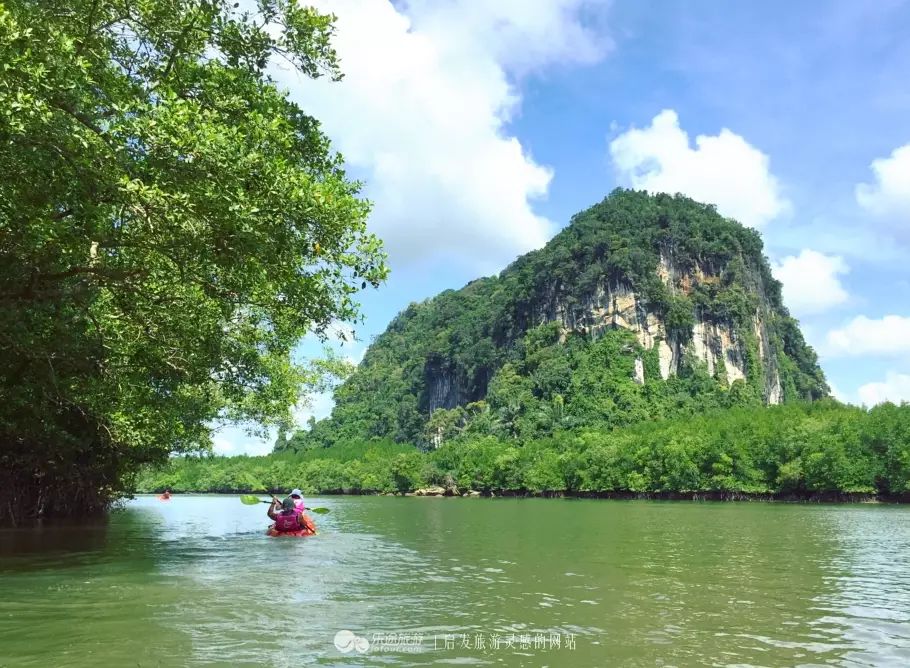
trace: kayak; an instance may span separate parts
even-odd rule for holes
[[[280,531],[275,528],[275,524],[270,525],[266,533],[272,537],[304,537],[316,535],[316,527],[311,518],[304,515],[302,518],[302,523],[304,526],[297,530],[289,531]]]
[[[307,537],[316,535],[316,531],[307,528],[294,531],[279,531],[270,526],[266,533],[269,537]]]
[[[160,501],[169,501],[171,497],[170,496],[160,495],[158,497],[159,502]]]

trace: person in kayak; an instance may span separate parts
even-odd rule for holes
[[[294,511],[299,514],[304,512],[306,509],[302,496],[301,489],[295,488],[291,492],[288,498],[292,500],[294,504]],[[268,511],[268,516],[274,520],[283,505],[283,502],[273,495],[272,498],[272,503]]]
[[[295,507],[298,511],[302,513],[306,509],[302,494],[300,489],[295,488],[291,491],[290,496],[294,501]]]
[[[290,496],[281,501],[274,497],[267,514],[274,522],[273,529],[279,532],[295,532],[306,531],[315,534],[315,525],[304,513],[304,508],[298,490],[293,490],[298,492],[298,498],[302,503],[298,508],[296,500]]]

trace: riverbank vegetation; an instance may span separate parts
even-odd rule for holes
[[[826,400],[809,404],[719,410],[681,419],[650,421],[611,430],[566,430],[538,439],[461,435],[428,452],[388,441],[358,442],[260,457],[197,457],[174,459],[164,468],[146,470],[139,479],[139,491],[212,492],[277,491],[299,486],[308,493],[403,493],[431,485],[498,494],[640,495],[699,494],[733,498],[752,495],[794,498],[831,497],[840,494],[874,495],[905,500],[910,492],[910,405],[886,404],[867,410]]]
[[[359,316],[353,293],[382,281],[387,271],[379,242],[365,230],[369,207],[314,120],[278,89],[267,71],[274,57],[310,77],[341,77],[332,47],[333,19],[289,0],[239,4],[231,0],[7,0],[0,4],[0,295],[0,507],[0,521],[89,513],[103,509],[129,486],[140,465],[165,462],[169,453],[195,451],[210,445],[211,426],[218,421],[247,421],[263,425],[285,424],[303,386],[320,381],[321,368],[295,365],[290,352],[304,335]]]

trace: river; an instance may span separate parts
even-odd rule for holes
[[[101,523],[27,530],[0,529],[0,666],[339,666],[384,665],[603,666],[787,665],[910,666],[910,508],[894,506],[513,499],[346,497],[310,499],[310,504],[330,507],[331,514],[316,517],[321,532],[316,537],[271,539],[264,535],[266,506],[243,506],[235,496],[176,496],[169,502],[139,497]]]

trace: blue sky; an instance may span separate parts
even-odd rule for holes
[[[312,82],[278,67],[274,76],[306,110],[318,118],[375,205],[371,226],[387,242],[392,270],[388,285],[362,296],[365,325],[355,328],[360,341],[341,350],[356,362],[369,342],[407,304],[500,270],[519,254],[543,244],[578,211],[600,200],[617,185],[683,192],[759,229],[791,310],[800,320],[838,397],[856,403],[910,399],[910,85],[910,3],[891,0],[739,3],[623,0],[500,0],[494,4],[463,0],[324,0],[315,4],[338,15],[336,45],[347,77],[340,83]],[[252,438],[237,429],[223,429],[216,437],[217,452],[268,452],[271,440]],[[320,395],[298,417],[327,415],[332,401]],[[319,346],[307,340],[300,355],[318,354]]]

